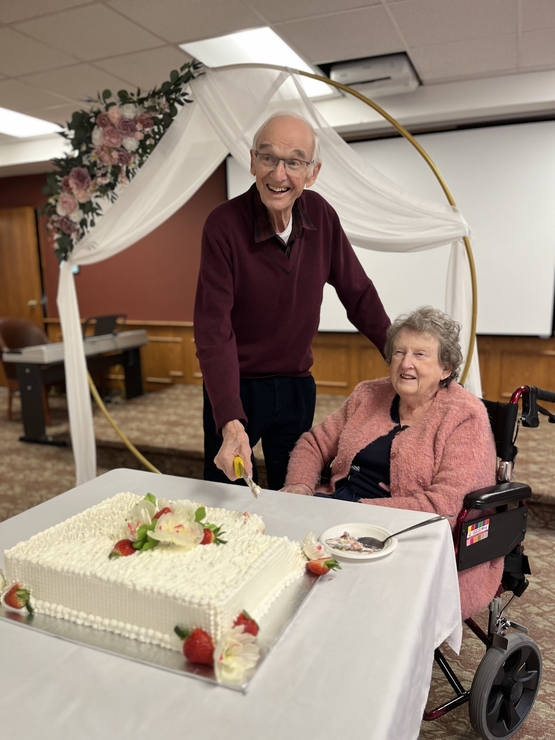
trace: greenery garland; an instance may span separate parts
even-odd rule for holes
[[[77,243],[95,223],[95,219],[101,212],[101,201],[107,198],[112,202],[116,200],[119,192],[137,173],[169,127],[183,105],[193,101],[184,87],[197,76],[202,65],[195,60],[171,72],[169,81],[143,95],[138,88],[135,94],[122,89],[114,96],[110,90],[105,90],[95,98],[86,99],[91,105],[89,109],[76,111],[67,127],[60,135],[70,142],[73,152],[65,157],[52,160],[56,171],[48,175],[43,193],[49,197],[43,212],[48,215],[47,227],[55,242],[55,252],[60,261],[66,259]]]

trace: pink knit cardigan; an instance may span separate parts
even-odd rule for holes
[[[487,413],[481,401],[454,382],[447,388],[440,388],[424,418],[395,436],[392,446],[390,462],[391,498],[361,500],[368,504],[444,514],[455,514],[460,511],[467,493],[495,483],[496,451]],[[340,409],[326,418],[324,422],[302,436],[292,452],[285,485],[304,483],[313,491],[332,494],[335,483],[348,475],[351,463],[357,453],[367,445],[393,428],[390,410],[395,391],[388,377],[360,383]],[[482,610],[489,604],[499,586],[503,567],[503,559],[498,559],[458,573],[463,620]],[[317,485],[324,465],[333,461],[331,485]]]

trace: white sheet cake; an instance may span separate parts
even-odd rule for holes
[[[126,515],[141,498],[131,493],[121,493],[37,535],[4,553],[7,585],[17,582],[29,589],[34,611],[181,651],[181,641],[173,632],[175,625],[204,628],[216,641],[231,625],[243,609],[256,619],[260,619],[280,592],[290,583],[304,573],[306,560],[302,555],[299,543],[263,534],[264,524],[260,517],[214,508],[206,508],[206,520],[221,527],[228,544],[199,546],[185,552],[178,547],[164,545],[126,557],[108,559],[116,541],[126,537]]]

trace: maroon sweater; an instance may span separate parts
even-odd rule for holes
[[[318,329],[324,286],[327,282],[334,286],[351,322],[382,351],[389,320],[373,284],[366,275],[349,242],[332,207],[317,193],[305,190],[295,203],[293,210],[293,232],[289,241],[290,253],[285,255],[282,242],[275,234],[255,185],[249,191],[217,207],[208,217],[203,232],[201,260],[194,315],[195,342],[203,378],[212,405],[217,430],[233,418],[247,421],[239,395],[239,379],[278,376],[308,377],[313,361],[311,346]]]

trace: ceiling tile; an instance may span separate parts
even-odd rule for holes
[[[97,94],[105,89],[110,89],[114,93],[127,87],[125,82],[91,65],[80,64],[58,70],[31,75],[21,78],[26,82],[39,88],[60,94],[72,99],[83,101],[88,97],[96,97]]]
[[[223,35],[236,31],[264,25],[263,19],[241,0],[187,0],[187,2],[170,0],[109,0],[110,6],[166,40],[180,43]]]
[[[504,74],[517,71],[517,37],[514,35],[435,45],[418,48],[411,51],[411,58],[417,71],[424,82],[436,82],[475,77],[493,76],[497,73]]]
[[[522,29],[524,32],[536,30],[542,30],[550,28],[555,28],[555,3],[551,0],[522,0],[521,6],[522,8]]]
[[[76,101],[75,103],[62,106],[58,106],[42,108],[38,107],[30,111],[29,114],[45,120],[53,122],[65,127],[71,119],[74,112],[84,107]]]
[[[0,71],[9,76],[16,76],[75,63],[77,59],[21,34],[11,28],[3,27],[0,31]]]
[[[310,63],[323,63],[402,51],[404,46],[388,16],[384,8],[380,6],[351,11],[275,25],[274,30],[304,58]]]
[[[382,0],[281,0],[277,3],[273,0],[247,0],[248,4],[262,15],[262,17],[270,22],[276,22],[313,17],[335,12],[340,12],[348,10],[380,4]]]
[[[546,30],[524,33],[521,38],[520,55],[521,69],[533,68],[552,67],[555,65],[555,29],[551,28]]]
[[[17,3],[14,0],[0,3],[0,23],[10,23],[20,21],[77,6],[87,3],[91,0],[17,0]]]
[[[64,103],[67,99],[46,90],[33,87],[16,80],[10,79],[0,80],[0,106],[20,112],[27,113],[37,107],[45,107]]]
[[[440,40],[445,43],[517,33],[517,9],[516,0],[441,0],[407,0],[406,2],[390,4],[390,11],[397,21],[400,29],[409,47],[436,44]]]
[[[174,47],[167,46],[160,48],[116,57],[95,62],[95,66],[99,67],[108,72],[115,75],[129,83],[134,87],[141,87],[144,91],[157,86],[169,78],[170,72],[174,69],[179,69],[182,65],[191,60],[191,57],[181,50]]]
[[[17,24],[15,28],[54,47],[59,48],[83,60],[93,60],[116,54],[121,54],[151,48],[162,44],[160,39],[139,26],[103,5],[96,4],[51,15]]]

